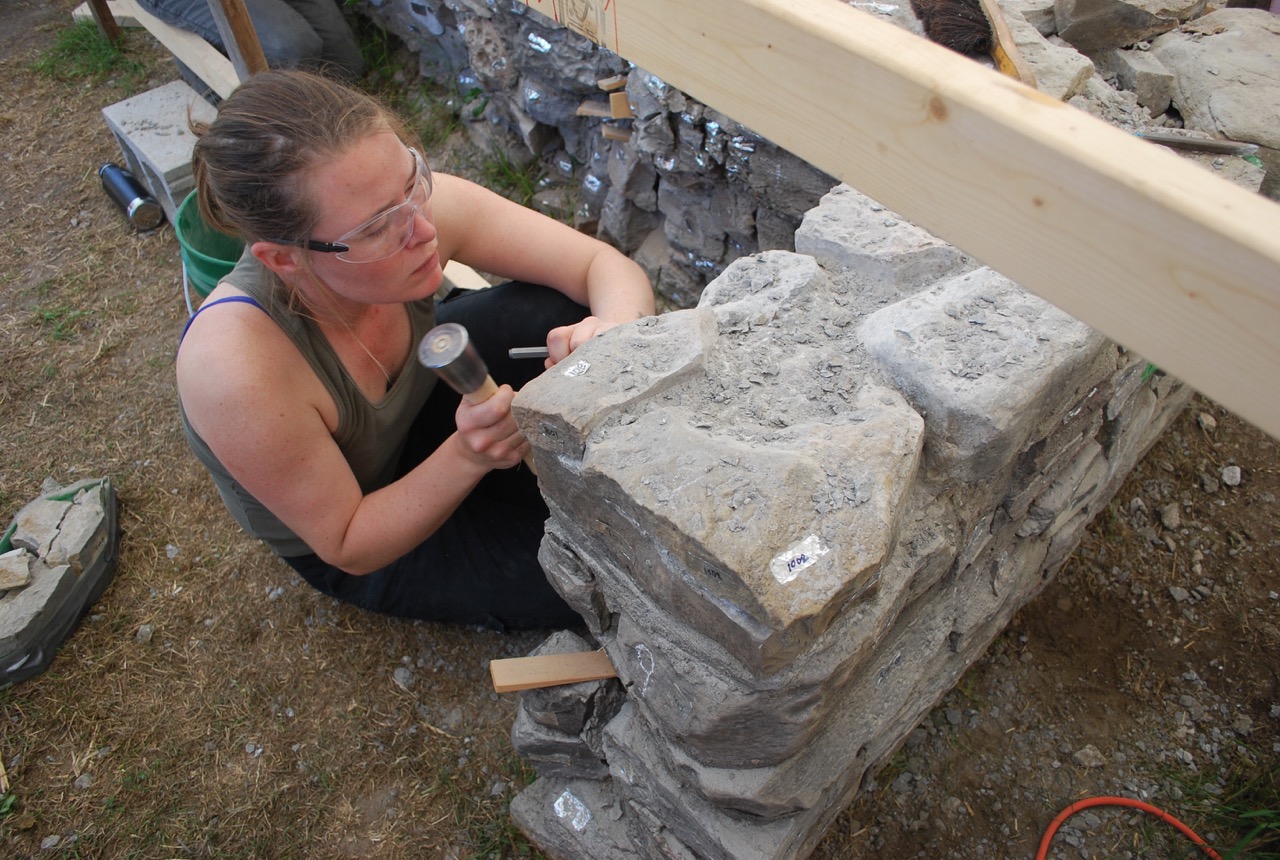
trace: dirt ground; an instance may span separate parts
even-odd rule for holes
[[[401,622],[354,611],[311,592],[286,566],[239,533],[182,440],[170,364],[186,312],[173,230],[134,234],[100,188],[97,167],[120,157],[100,109],[132,94],[125,77],[57,82],[29,69],[67,24],[74,0],[5,0],[0,17],[0,403],[0,524],[40,491],[41,482],[109,475],[119,491],[122,549],[116,578],[43,675],[0,692],[0,856],[16,858],[441,858],[538,856],[506,820],[506,804],[532,776],[510,750],[515,699],[490,692],[487,662],[526,653],[543,638]],[[1139,466],[1054,583],[1022,612],[833,826],[815,858],[1031,858],[1050,819],[1070,802],[1097,795],[1141,797],[1185,821],[1224,852],[1247,840],[1242,857],[1280,857],[1280,462],[1275,441],[1199,396]],[[1170,827],[1132,811],[1098,809],[1072,818],[1050,857],[1193,857],[1201,852]],[[130,34],[126,47],[143,65],[138,90],[176,79],[175,67],[143,35]],[[1222,468],[1240,466],[1240,485],[1223,484]]]

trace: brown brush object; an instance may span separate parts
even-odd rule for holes
[[[920,21],[925,34],[930,40],[967,56],[985,55],[991,51],[993,40],[992,26],[983,9],[980,0],[911,0],[912,10]]]

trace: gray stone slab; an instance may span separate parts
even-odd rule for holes
[[[628,838],[623,803],[615,796],[611,780],[595,781],[583,779],[540,778],[514,798],[510,806],[510,816],[518,828],[553,860],[629,860],[640,857]]]
[[[1098,333],[985,267],[948,281],[869,316],[859,325],[859,332],[886,383],[899,389],[926,418],[925,458],[929,472],[994,489],[1007,481],[1009,463],[1060,416],[1064,415],[1114,369],[1114,348]]]
[[[71,591],[77,580],[75,573],[66,565],[51,567],[37,562],[31,569],[31,580],[25,588],[9,590],[0,601],[0,652],[23,650],[37,639],[42,629],[42,616],[57,610]]]
[[[795,235],[796,252],[813,256],[827,269],[856,271],[880,289],[862,293],[859,298],[872,308],[887,301],[895,301],[927,284],[964,268],[973,266],[961,251],[913,224],[848,185],[840,184],[824,196],[818,206],[808,211]]]

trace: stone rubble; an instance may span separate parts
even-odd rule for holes
[[[98,599],[113,575],[119,542],[114,490],[109,479],[88,479],[63,487],[48,481],[41,496],[24,505],[0,541],[0,688],[44,672],[84,611]]]

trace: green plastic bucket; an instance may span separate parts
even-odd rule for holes
[[[178,207],[175,222],[175,232],[179,241],[182,259],[189,283],[202,299],[206,297],[231,270],[239,259],[243,249],[243,241],[227,235],[208,226],[200,216],[197,193],[193,190]]]

